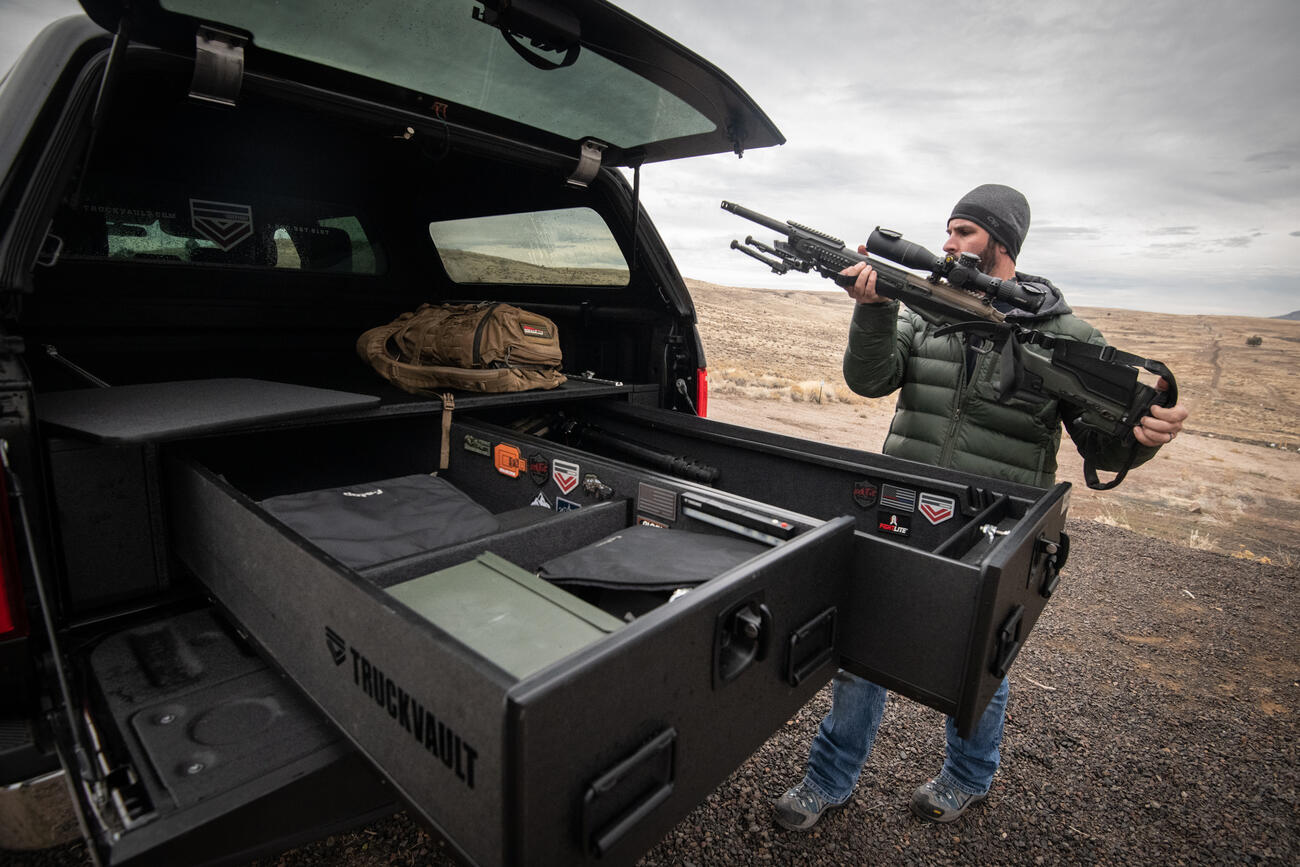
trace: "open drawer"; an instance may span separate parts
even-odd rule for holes
[[[1055,589],[1068,554],[1069,540],[1064,531],[1070,491],[1068,483],[1047,490],[660,410],[607,403],[567,407],[558,414],[515,418],[506,412],[483,416],[516,431],[538,431],[545,439],[708,483],[711,488],[767,502],[813,518],[853,517],[857,531],[845,596],[840,602],[836,642],[841,666],[955,717],[960,730],[968,731],[977,721]]]
[[[368,420],[215,438],[166,448],[163,474],[172,549],[254,641],[393,782],[408,802],[477,864],[624,862],[638,857],[699,802],[819,688],[834,670],[834,626],[853,554],[854,526],[849,517],[824,521],[571,449],[548,449],[543,485],[529,479],[527,449],[508,460],[477,453],[490,427],[456,424],[446,479],[503,520],[498,532],[360,568],[347,565],[264,509],[263,502],[287,492],[354,485],[437,465],[437,427],[428,417]],[[527,581],[544,563],[652,524],[650,532],[746,540],[755,553],[674,598],[624,611],[619,598],[582,590],[586,599],[551,585],[558,609]],[[548,648],[532,663],[469,639],[464,623],[408,591],[442,581],[490,594],[489,603],[524,626],[537,610],[575,636],[564,648]],[[582,490],[572,508],[516,520],[540,494],[553,504],[559,489]]]

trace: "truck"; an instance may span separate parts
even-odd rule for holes
[[[650,848],[843,667],[973,726],[1056,588],[1067,553],[1068,483],[1043,490],[709,419],[706,359],[691,295],[638,196],[642,165],[782,144],[782,133],[749,96],[717,67],[605,0],[481,0],[467,3],[204,0],[81,0],[85,13],[52,23],[0,83],[0,676],[0,847],[45,846],[59,829],[50,810],[65,803],[99,865],[240,863],[404,808],[476,865],[630,863]],[[397,388],[357,356],[357,336],[425,304],[510,304],[553,323],[563,352],[563,385],[519,392],[414,393]],[[280,507],[317,498],[369,508],[401,486],[438,485],[437,538],[405,553],[352,558]]]

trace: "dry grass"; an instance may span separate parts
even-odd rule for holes
[[[783,400],[801,403],[823,404],[834,403],[865,403],[864,399],[853,393],[841,382],[808,379],[798,380],[783,376],[736,367],[728,367],[721,369],[710,369],[710,394],[760,400]]]

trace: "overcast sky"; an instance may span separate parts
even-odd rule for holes
[[[642,197],[685,276],[731,285],[827,289],[830,283],[809,275],[776,276],[728,248],[729,240],[767,231],[719,210],[723,198],[857,242],[882,224],[937,252],[952,204],[981,182],[1006,183],[1025,192],[1034,217],[1018,266],[1053,279],[1073,304],[1178,312],[1274,316],[1300,309],[1300,21],[1298,0],[1170,0],[1073,2],[1001,0],[997,3],[851,0],[624,0],[620,5],[721,67],[763,107],[788,140],[782,147],[647,166],[642,171]],[[0,0],[0,68],[6,68],[41,23],[77,7],[69,0]]]

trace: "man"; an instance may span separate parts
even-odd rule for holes
[[[1054,400],[997,402],[998,354],[976,351],[961,333],[935,337],[935,327],[895,301],[875,294],[876,276],[870,265],[862,262],[842,272],[857,279],[847,292],[856,301],[844,363],[845,382],[857,393],[873,398],[900,391],[883,453],[1042,487],[1053,485],[1062,419],[1070,417]],[[841,670],[833,680],[833,706],[812,741],[806,777],[775,802],[775,820],[793,831],[810,829],[826,811],[847,802],[872,748],[886,700],[886,689]],[[1008,318],[1044,332],[1099,344],[1105,342],[1098,331],[1072,314],[1060,291],[1046,279],[1017,272],[1016,263],[1031,217],[1026,197],[1010,187],[988,184],[975,188],[958,202],[948,221],[945,253],[972,252],[980,257],[980,269],[991,276],[1033,284],[1048,294],[1038,314],[1001,306]],[[998,765],[1009,683],[1005,678],[968,739],[959,737],[953,718],[947,719],[947,749],[941,773],[915,790],[910,807],[922,820],[952,822],[986,797]],[[1138,446],[1133,465],[1147,461],[1180,431],[1188,411],[1180,406],[1153,408],[1132,431]],[[1093,449],[1098,468],[1113,472],[1122,467],[1133,447],[1123,439],[1098,437],[1091,430],[1069,430],[1078,447]]]

